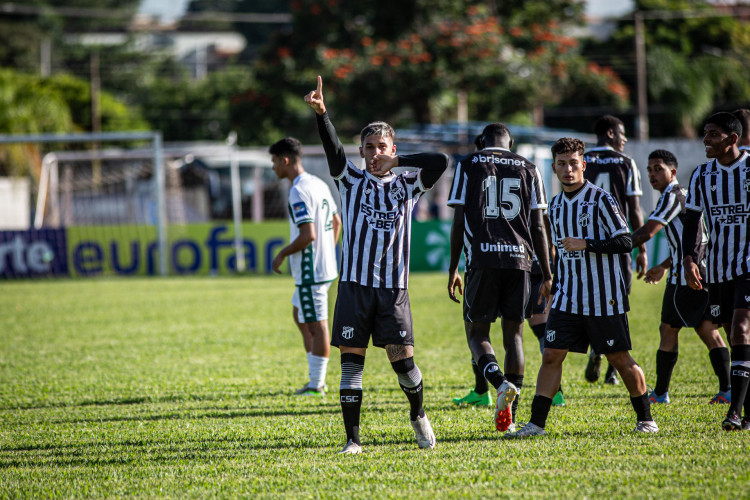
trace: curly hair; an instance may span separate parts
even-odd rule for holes
[[[663,163],[672,168],[677,169],[678,165],[678,161],[674,154],[669,151],[662,149],[658,149],[651,152],[648,157],[648,160],[655,159],[662,159]]]
[[[578,152],[579,156],[583,156],[585,149],[585,144],[581,139],[565,137],[557,140],[551,148],[553,159],[559,154],[562,154],[574,152]]]

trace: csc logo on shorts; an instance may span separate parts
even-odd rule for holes
[[[546,340],[549,342],[554,342],[556,334],[556,331],[554,330],[548,330],[546,334]]]
[[[716,317],[718,317],[720,314],[720,305],[711,305],[710,310],[710,312],[711,316]]]
[[[352,327],[345,326],[342,330],[342,334],[341,334],[343,338],[348,340],[352,338],[353,338],[354,332],[354,328]]]

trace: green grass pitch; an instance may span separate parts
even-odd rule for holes
[[[494,429],[491,408],[455,408],[449,398],[466,394],[473,381],[458,305],[448,300],[446,274],[413,274],[410,289],[417,345],[415,359],[425,378],[425,406],[438,438],[436,450],[418,450],[408,420],[408,405],[382,349],[371,349],[365,367],[361,434],[365,452],[360,456],[338,456],[344,437],[337,392],[340,370],[338,350],[332,350],[327,381],[333,392],[322,399],[293,397],[292,392],[306,381],[307,369],[300,338],[291,318],[292,279],[285,277],[118,279],[1,282],[0,291],[0,498],[105,497],[311,497],[315,498],[552,497],[657,497],[750,498],[750,432],[725,433],[719,426],[727,407],[706,404],[718,389],[705,348],[692,330],[681,333],[680,354],[670,390],[673,403],[652,408],[661,431],[656,435],[634,435],[634,416],[625,388],[584,381],[585,356],[569,355],[562,378],[568,406],[552,409],[545,437],[520,442],[503,440]],[[653,386],[662,287],[635,282],[630,317],[635,357]],[[536,340],[528,328],[525,336],[526,376],[518,420],[527,421],[540,359]],[[502,354],[499,331],[495,348]]]

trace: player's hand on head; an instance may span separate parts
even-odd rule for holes
[[[317,114],[321,115],[326,112],[326,108],[324,102],[322,87],[322,77],[318,74],[317,81],[317,86],[316,90],[311,91],[303,98]]]

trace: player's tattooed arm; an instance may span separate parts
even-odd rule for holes
[[[413,346],[409,345],[400,345],[390,344],[386,346],[386,351],[388,358],[391,363],[404,359],[408,358],[413,357]]]
[[[644,244],[660,231],[664,226],[663,224],[654,220],[648,220],[645,224],[638,228],[632,235],[632,246],[634,249],[639,247]]]

